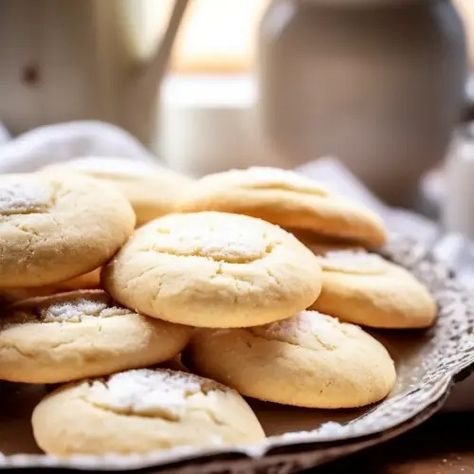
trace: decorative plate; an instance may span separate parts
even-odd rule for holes
[[[441,407],[455,381],[474,367],[474,299],[449,270],[435,258],[433,250],[405,237],[395,237],[382,253],[388,258],[412,271],[431,291],[438,303],[439,315],[436,325],[429,330],[395,331],[373,331],[374,335],[386,345],[397,365],[398,381],[391,395],[382,402],[364,409],[346,410],[309,410],[256,402],[251,402],[268,436],[265,442],[257,445],[215,449],[177,448],[167,452],[128,456],[78,457],[65,460],[55,459],[41,454],[33,441],[30,424],[30,417],[33,407],[46,391],[46,387],[5,383],[0,386],[0,453],[0,468],[27,467],[38,467],[104,470],[147,469],[155,472],[178,473],[239,473],[250,472],[287,473],[318,465],[388,439],[408,430],[425,420]]]

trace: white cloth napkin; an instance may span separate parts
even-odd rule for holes
[[[157,160],[140,142],[127,132],[113,125],[96,121],[77,121],[40,127],[20,135],[12,139],[5,128],[0,123],[0,173],[28,172],[36,170],[51,163],[66,161],[73,158],[83,156],[100,156],[123,157],[131,158],[143,161]]]

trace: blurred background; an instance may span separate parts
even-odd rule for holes
[[[474,63],[474,0],[142,0],[0,0],[0,119],[13,137],[42,125],[74,120],[97,119],[118,125],[129,131],[174,169],[196,176],[229,168],[256,165],[272,165],[292,168],[325,155],[337,157],[346,167],[387,203],[415,209],[437,219],[443,213],[446,227],[474,235],[474,129],[469,124],[474,115],[474,83],[469,80]]]

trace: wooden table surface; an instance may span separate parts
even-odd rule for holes
[[[342,473],[367,474],[474,474],[474,412],[442,414],[437,415],[416,429],[391,441],[308,472],[316,472],[320,474],[333,474]]]

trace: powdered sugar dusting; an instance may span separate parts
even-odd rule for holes
[[[227,217],[222,215],[215,220],[208,215],[204,216],[197,215],[186,215],[182,222],[178,221],[171,223],[164,221],[159,223],[156,228],[157,234],[153,247],[157,251],[182,256],[197,256],[210,258],[217,261],[232,263],[247,263],[261,258],[272,250],[273,245],[266,237],[259,225],[248,225],[247,221],[236,220],[234,216]]]
[[[201,379],[194,375],[176,371],[143,369],[140,370],[131,370],[113,375],[106,381],[96,380],[91,383],[89,392],[87,396],[87,400],[97,406],[123,414],[160,417],[170,420],[178,420],[186,413],[187,399],[191,396],[202,392]]]
[[[60,294],[52,296],[33,298],[26,300],[13,306],[9,313],[0,320],[5,325],[12,325],[35,321],[49,323],[62,322],[75,323],[80,322],[87,317],[95,317],[102,318],[132,314],[134,313],[126,308],[117,306],[106,293],[101,290],[89,290]]]
[[[106,317],[129,314],[131,313],[128,309],[115,306],[110,306],[104,302],[83,298],[69,302],[61,302],[45,307],[39,309],[40,315],[40,319],[45,322],[80,322],[85,316]]]
[[[311,431],[306,431],[288,432],[281,435],[281,439],[286,441],[295,442],[307,441],[308,437],[316,435],[322,438],[335,438],[342,435],[345,429],[345,425],[337,422],[329,421],[324,423],[323,423],[317,428]]]
[[[384,261],[379,255],[361,250],[354,251],[352,250],[342,250],[338,251],[331,251],[327,252],[322,256],[317,257],[324,271],[336,271],[348,273],[373,274],[381,274],[384,270]]]
[[[333,350],[339,348],[346,340],[347,330],[351,325],[342,324],[335,318],[324,315],[316,311],[303,311],[295,316],[281,321],[262,326],[252,328],[248,330],[256,335],[267,339],[285,342],[314,350]]]
[[[53,189],[45,183],[40,183],[36,180],[20,179],[4,179],[0,184],[0,215],[22,214],[44,212],[50,207],[53,197]]]

